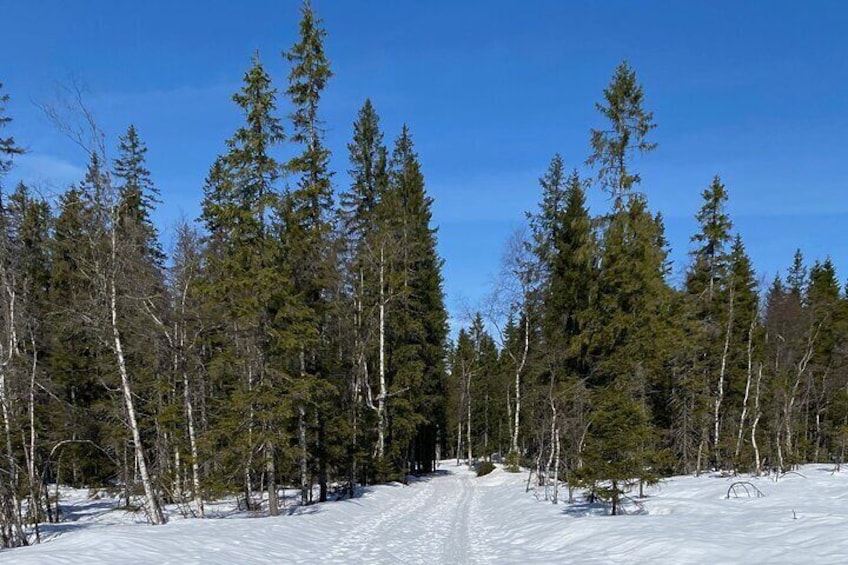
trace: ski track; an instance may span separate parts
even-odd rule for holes
[[[449,563],[477,563],[472,554],[469,536],[472,502],[475,493],[471,483],[471,477],[468,473],[459,474],[443,472],[438,475],[415,482],[409,487],[404,487],[403,500],[394,505],[386,512],[373,516],[354,525],[338,540],[324,557],[321,562],[342,564],[359,563],[397,563],[414,564]]]

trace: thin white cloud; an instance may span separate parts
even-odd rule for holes
[[[13,182],[23,181],[36,186],[62,189],[67,186],[82,179],[86,170],[81,166],[51,155],[35,153],[28,153],[16,158],[9,176]]]

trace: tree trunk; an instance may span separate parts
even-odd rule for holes
[[[133,441],[136,461],[141,477],[142,483],[146,498],[151,522],[155,525],[165,524],[166,520],[161,508],[148,471],[135,410],[132,391],[123,351],[122,343],[117,321],[117,291],[114,271],[109,281],[109,302],[111,317],[111,324],[114,350],[121,379],[121,388]],[[113,269],[117,269],[116,260],[116,235],[113,229],[112,234],[112,251]]]
[[[310,494],[310,488],[308,472],[308,458],[306,424],[306,416],[305,409],[301,403],[298,407],[298,440],[301,448],[300,453],[300,476],[301,498],[301,505],[305,505],[309,504]]]
[[[761,417],[760,402],[760,387],[762,378],[763,366],[761,362],[758,367],[757,378],[756,378],[754,398],[754,417],[751,428],[751,442],[755,457],[755,472],[758,477],[762,471],[760,454],[756,438],[757,428]]]
[[[471,389],[471,380],[472,372],[468,370],[466,377],[466,409],[467,413],[466,417],[467,433],[466,431],[467,445],[467,463],[470,468],[472,464],[471,417],[472,404]]]
[[[718,470],[722,466],[720,443],[721,409],[724,398],[724,389],[726,373],[727,359],[729,352],[732,330],[732,326],[734,310],[734,291],[731,286],[729,301],[729,308],[725,340],[722,355],[716,397],[714,405],[713,423],[714,427],[714,455],[715,465]]]
[[[527,358],[529,350],[529,340],[530,326],[529,313],[525,312],[524,321],[524,345],[521,359],[516,368],[515,379],[515,403],[514,422],[511,451],[515,453],[519,452],[518,444],[521,402],[521,395],[520,380]]]
[[[277,494],[275,461],[275,450],[272,442],[268,441],[264,445],[265,457],[265,465],[269,512],[269,516],[277,516],[279,512],[279,508]]]
[[[753,335],[756,322],[756,316],[754,316],[748,331],[747,352],[747,360],[746,383],[741,412],[738,432],[736,444],[734,452],[734,466],[738,469],[745,423],[748,413],[748,406],[753,377]]]
[[[203,498],[200,483],[199,458],[195,426],[193,404],[191,398],[191,394],[190,385],[187,373],[183,367],[182,375],[184,390],[184,399],[188,432],[192,462],[192,479],[193,495],[198,516],[204,519],[205,513]]]
[[[381,461],[384,457],[385,449],[386,410],[387,390],[387,385],[385,371],[385,282],[384,249],[381,244],[380,256],[379,279],[379,377],[378,418],[377,459]]]

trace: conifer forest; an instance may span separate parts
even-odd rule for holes
[[[279,489],[298,489],[300,506],[358,496],[359,488],[433,473],[444,459],[482,466],[492,462],[562,487],[562,503],[580,493],[618,513],[622,499],[673,474],[790,472],[806,462],[843,462],[848,438],[848,296],[831,259],[797,253],[778,277],[762,281],[726,207],[734,192],[718,174],[686,189],[702,194],[686,265],[672,265],[662,214],[645,196],[639,162],[648,154],[661,160],[663,144],[652,109],[649,88],[627,60],[609,70],[609,82],[586,111],[596,123],[581,147],[551,147],[547,169],[538,171],[541,196],[536,209],[514,211],[528,226],[505,242],[502,271],[487,298],[449,326],[436,219],[413,130],[384,131],[377,105],[366,99],[350,122],[327,124],[322,118],[322,95],[334,76],[322,20],[308,1],[302,6],[297,43],[249,59],[232,103],[243,119],[208,166],[200,215],[179,224],[168,250],[152,212],[167,205],[148,167],[144,132],[129,124],[123,132],[102,132],[82,97],[72,100],[80,127],[46,107],[47,117],[89,156],[86,174],[56,196],[46,196],[26,183],[4,183],[27,145],[26,126],[5,110],[13,91],[0,90],[0,545],[10,548],[37,542],[38,524],[62,522],[57,486],[116,488],[123,502],[155,525],[168,521],[164,506],[176,504],[192,517],[203,518],[208,503],[230,495],[241,508],[273,516],[284,511]],[[329,126],[348,132],[346,184],[338,184],[324,133]],[[605,208],[590,210],[586,196],[603,193]],[[286,73],[286,82],[273,82],[269,68]]]

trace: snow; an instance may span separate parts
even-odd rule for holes
[[[647,499],[624,506],[628,515],[608,517],[606,507],[579,499],[573,504],[544,502],[542,489],[525,492],[526,474],[511,474],[499,469],[481,478],[452,461],[441,463],[439,474],[413,481],[409,486],[394,484],[368,488],[360,498],[291,509],[287,516],[254,518],[235,512],[223,519],[180,519],[174,507],[170,524],[155,527],[136,523],[143,517],[112,509],[111,499],[90,500],[86,491],[66,491],[61,502],[73,511],[72,521],[43,527],[49,541],[36,546],[0,552],[0,563],[30,564],[195,563],[211,564],[288,563],[648,563],[848,563],[848,471],[833,474],[830,465],[808,465],[779,479],[743,477],[676,477],[646,491]],[[761,498],[725,498],[731,483],[743,480],[752,482],[766,495]]]

